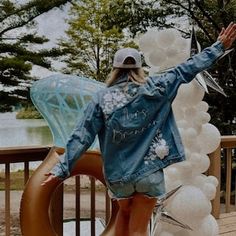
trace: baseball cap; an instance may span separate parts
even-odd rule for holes
[[[113,63],[113,67],[116,68],[141,68],[142,66],[141,55],[136,49],[132,48],[122,48],[124,49],[120,49],[115,53]],[[132,58],[134,61],[134,63],[130,64],[125,64],[125,60],[128,58]]]

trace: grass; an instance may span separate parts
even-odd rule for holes
[[[20,171],[12,172],[11,171],[10,178],[10,189],[13,190],[23,190],[24,188],[24,171],[22,170],[18,170]],[[5,184],[4,179],[5,181],[5,174],[4,172],[0,172],[0,191],[5,190]],[[30,171],[30,175],[32,175],[33,171]]]
[[[22,170],[18,170],[20,171],[12,172],[11,171],[10,178],[10,190],[16,190],[20,191],[24,189],[24,171]],[[0,191],[6,190],[5,189],[5,174],[4,172],[0,172]],[[72,182],[72,184],[66,184],[66,182],[65,181],[64,190],[66,192],[74,192],[75,190],[75,186]],[[105,186],[104,186],[101,184],[96,185],[96,191],[101,192],[105,191]],[[84,191],[89,191],[90,189],[90,184],[86,184],[82,186],[81,185],[81,190]],[[30,170],[30,176],[32,175],[34,171],[32,170]]]

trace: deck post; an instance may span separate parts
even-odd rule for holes
[[[211,164],[210,165],[209,172],[208,170],[209,175],[213,175],[214,176],[218,179],[219,183],[216,189],[216,194],[215,198],[211,201],[212,205],[212,215],[217,219],[219,219],[220,213],[220,195],[221,177],[221,146],[219,145],[218,147],[213,153],[209,154]]]

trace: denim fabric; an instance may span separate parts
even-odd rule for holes
[[[223,54],[224,50],[223,46],[220,42],[216,42],[211,46],[174,68],[159,75],[147,78],[146,83],[142,85],[137,85],[131,82],[127,82],[127,76],[123,76],[113,86],[103,89],[96,94],[85,110],[83,119],[79,121],[67,144],[65,155],[60,157],[60,162],[52,169],[51,173],[62,179],[70,175],[70,171],[83,152],[87,150],[98,134],[104,166],[104,174],[106,179],[111,185],[116,182],[125,183],[137,181],[143,177],[148,175],[171,164],[185,160],[184,150],[171,107],[173,101],[181,84],[190,82],[199,72],[208,68]]]
[[[110,198],[115,199],[124,199],[132,197],[133,194],[137,192],[137,193],[141,193],[151,198],[156,198],[164,194],[165,192],[165,186],[164,175],[163,170],[159,170],[149,175],[144,177],[140,180],[126,183],[122,183],[118,182],[111,184],[107,183],[107,184],[109,191],[108,191]]]

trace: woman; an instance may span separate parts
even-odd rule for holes
[[[135,49],[127,48],[117,51],[114,57],[113,70],[107,83],[107,87],[96,94],[88,105],[84,113],[84,117],[79,122],[67,144],[66,151],[58,163],[47,175],[47,179],[41,184],[44,185],[56,178],[64,179],[70,176],[70,172],[78,159],[89,147],[98,133],[104,168],[104,174],[111,197],[117,200],[120,208],[116,219],[115,236],[128,236],[148,235],[147,228],[157,197],[165,192],[163,169],[167,166],[185,159],[184,151],[172,111],[171,105],[181,84],[190,82],[197,73],[208,68],[223,54],[225,49],[229,49],[236,38],[236,24],[232,23],[225,29],[223,28],[216,43],[175,68],[155,77],[144,78],[141,63],[141,56]]]

